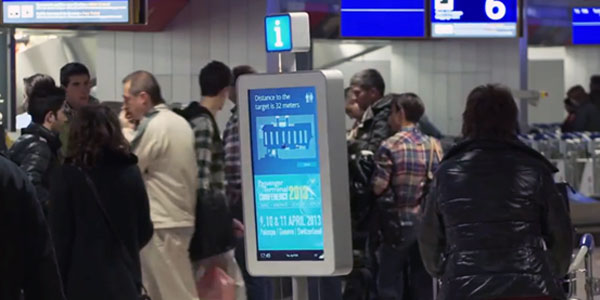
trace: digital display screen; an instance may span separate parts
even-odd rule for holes
[[[130,19],[130,7],[129,0],[113,0],[109,1],[105,0],[70,0],[65,1],[47,0],[30,1],[16,0],[3,0],[3,24],[66,24],[107,23],[129,23]]]
[[[574,44],[600,44],[600,7],[580,7],[576,8],[573,8],[572,40]]]
[[[458,38],[462,37],[471,38],[509,38],[518,36],[518,29],[519,11],[518,0],[432,0],[431,18],[432,22],[432,36],[437,37]]]
[[[376,1],[356,0],[342,0],[341,7],[341,36],[346,37],[403,38],[418,38],[426,36],[426,19],[425,0],[380,0]]]
[[[251,132],[251,145],[255,206],[255,213],[258,257],[258,261],[313,261],[324,260],[324,248],[321,180],[318,139],[319,133],[317,114],[316,87],[294,87],[292,88],[258,89],[248,91]]]

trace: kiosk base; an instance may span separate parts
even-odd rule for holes
[[[308,282],[308,278],[306,277],[293,277],[292,279],[293,295],[293,300],[308,300],[309,298],[308,291],[309,293]]]

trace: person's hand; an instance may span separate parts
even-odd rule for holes
[[[239,220],[235,219],[233,219],[233,229],[235,237],[240,238],[244,237],[245,227]]]
[[[130,129],[135,130],[136,128],[136,122],[133,121],[130,115],[125,108],[123,108],[120,113],[119,116],[119,120],[123,129]]]

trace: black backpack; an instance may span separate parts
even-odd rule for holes
[[[227,203],[225,194],[220,192],[200,190],[197,196],[196,214],[195,223],[195,231],[189,247],[190,258],[195,261],[200,260],[229,251],[235,247],[236,241],[233,231],[233,218]],[[222,142],[219,133],[218,126],[210,111],[200,105],[196,102],[192,102],[188,107],[183,110],[173,110],[182,116],[189,122],[198,117],[206,117],[210,119],[213,127],[214,134],[212,139],[214,143]]]

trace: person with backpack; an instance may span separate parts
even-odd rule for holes
[[[225,188],[225,149],[215,117],[222,109],[229,96],[232,80],[232,71],[224,64],[216,60],[206,65],[200,72],[199,81],[202,97],[201,101],[195,101],[183,110],[182,114],[190,123],[194,133],[196,159],[198,170],[197,179],[199,183],[197,197],[195,229],[189,248],[189,256],[192,262],[195,277],[197,282],[198,292],[201,299],[211,291],[201,288],[207,279],[205,275],[211,275],[211,269],[218,268],[225,272],[228,276],[236,282],[235,293],[245,296],[244,283],[241,272],[235,258],[234,250],[236,242],[234,234],[234,220],[230,211]],[[235,221],[236,227],[242,227],[240,221]]]

